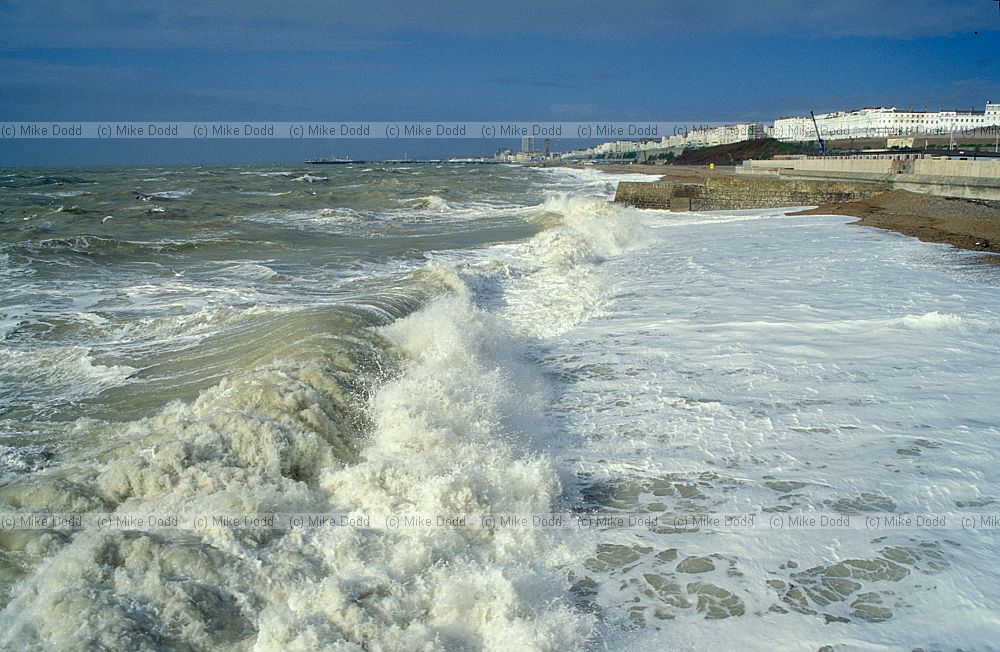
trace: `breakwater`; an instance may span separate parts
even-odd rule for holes
[[[758,177],[732,177],[721,176],[706,178],[704,184],[665,182],[619,182],[614,201],[637,207],[681,211],[733,210],[759,208],[771,208],[838,203],[867,199],[889,189],[889,183],[861,181],[806,180]]]

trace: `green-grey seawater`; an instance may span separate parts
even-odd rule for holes
[[[555,472],[526,442],[544,432],[544,382],[524,359],[524,339],[490,312],[509,301],[502,284],[552,269],[554,278],[593,257],[585,238],[557,233],[535,242],[564,218],[571,192],[595,197],[587,206],[602,212],[615,185],[609,176],[502,166],[414,164],[410,165],[256,166],[15,170],[0,175],[0,511],[169,515],[418,510],[445,513],[551,510],[561,490]],[[508,592],[506,574],[536,585],[539,597],[558,595],[562,581],[543,554],[525,566],[516,547],[469,532],[398,532],[210,528],[205,531],[18,529],[0,532],[1,647],[48,649],[312,649],[397,640],[401,627],[415,643],[465,645],[483,636],[458,606],[437,625],[426,611],[473,590]],[[563,606],[510,596],[499,599],[510,612],[490,626],[557,632],[579,620]],[[543,302],[527,307],[559,317],[559,305]],[[584,284],[579,308],[584,310],[594,289]],[[442,560],[456,572],[442,574]]]
[[[36,444],[46,421],[63,422],[85,416],[101,419],[134,416],[174,398],[190,398],[227,375],[281,352],[304,354],[325,348],[316,338],[338,337],[362,324],[369,325],[410,312],[425,296],[412,277],[433,251],[470,248],[527,236],[536,230],[524,208],[540,201],[539,178],[528,170],[496,166],[428,166],[361,167],[353,166],[127,168],[91,170],[23,170],[0,176],[0,266],[5,291],[0,296],[0,333],[5,347],[0,367],[0,417],[8,423],[31,422],[31,442],[20,441],[14,426],[6,426],[4,445]]]

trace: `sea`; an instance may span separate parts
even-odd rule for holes
[[[7,650],[987,650],[1000,640],[1000,270],[975,254],[851,224],[848,216],[789,216],[784,209],[680,213],[635,209],[611,203],[618,182],[650,177],[582,169],[415,163],[0,170],[0,648]]]

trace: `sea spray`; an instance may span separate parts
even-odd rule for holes
[[[531,442],[546,437],[546,383],[524,358],[523,346],[499,318],[474,306],[470,292],[455,273],[433,263],[413,277],[415,285],[443,293],[420,310],[358,340],[363,348],[308,361],[278,360],[237,379],[225,379],[190,403],[174,402],[155,417],[130,423],[122,439],[135,443],[116,449],[105,464],[55,468],[41,486],[61,488],[34,493],[13,485],[3,494],[12,506],[41,509],[225,513],[328,511],[457,514],[490,512],[549,513],[562,496],[559,478],[549,461],[533,452]],[[257,649],[305,649],[314,643],[392,646],[401,639],[433,647],[572,649],[585,642],[593,625],[566,600],[567,576],[558,569],[587,546],[539,529],[522,532],[452,529],[387,532],[350,529],[281,532],[210,527],[177,543],[167,535],[116,532],[32,541],[20,546],[49,556],[17,586],[7,612],[14,615],[2,640],[23,647],[72,647],[75,643],[144,649],[167,645],[214,646],[253,641]]]
[[[372,401],[373,432],[359,464],[326,474],[321,484],[335,507],[378,513],[470,514],[495,512],[551,512],[561,492],[559,481],[549,462],[527,451],[525,429],[545,428],[543,384],[534,369],[519,360],[519,347],[496,319],[470,305],[468,297],[452,294],[435,300],[422,310],[384,330],[406,358],[404,373],[380,388]],[[261,641],[295,649],[311,639],[331,644],[340,636],[389,648],[403,639],[415,647],[469,647],[487,649],[570,649],[580,645],[591,629],[586,619],[565,602],[566,578],[557,568],[572,557],[568,541],[539,530],[512,532],[448,528],[431,530],[411,529],[364,535],[326,532],[329,567],[338,569],[289,603],[296,606],[292,614],[273,608],[262,626]],[[322,623],[303,632],[302,623]]]

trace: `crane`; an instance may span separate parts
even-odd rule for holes
[[[816,133],[820,150],[820,155],[825,157],[826,151],[826,146],[825,142],[822,137],[819,130],[817,121],[813,111],[811,110],[810,112]]]

